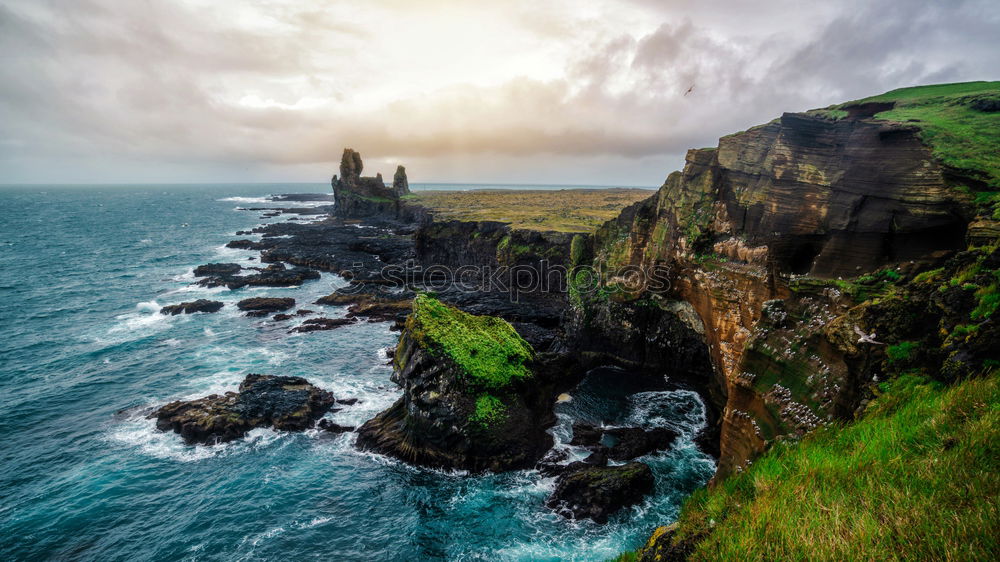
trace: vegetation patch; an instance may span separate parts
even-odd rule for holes
[[[655,191],[649,189],[627,188],[608,189],[512,190],[424,191],[409,194],[403,197],[406,201],[413,202],[428,209],[438,220],[483,221],[494,221],[508,223],[514,229],[569,232],[592,232],[603,223],[616,217],[627,206],[654,195]]]
[[[527,364],[532,358],[532,348],[514,329],[509,323],[498,317],[472,315],[444,304],[429,295],[418,295],[413,304],[413,311],[407,321],[407,329],[414,338],[433,354],[446,357],[457,365],[470,384],[486,389],[499,389],[507,386],[516,379],[526,379],[532,376]]]
[[[477,397],[473,414],[469,418],[469,420],[485,428],[495,426],[503,422],[506,418],[506,407],[500,399],[488,393],[483,393]]]
[[[699,490],[686,501],[675,533],[661,540],[690,553],[693,560],[982,560],[993,559],[1000,548],[1000,506],[994,501],[1000,491],[1000,378],[995,371],[983,377],[971,379],[946,387],[916,376],[904,376],[882,386],[882,394],[870,405],[864,417],[851,425],[822,427],[797,444],[777,444],[742,473],[726,479],[713,488]]]

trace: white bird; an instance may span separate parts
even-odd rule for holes
[[[870,334],[865,334],[861,329],[855,326],[853,328],[856,334],[860,336],[857,343],[866,343],[878,345],[886,345],[882,342],[877,341],[873,338],[875,338],[877,333],[873,332]]]

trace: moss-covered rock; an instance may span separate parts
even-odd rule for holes
[[[403,396],[391,407],[359,428],[357,444],[360,448],[388,454],[417,465],[483,471],[499,471],[531,467],[552,445],[552,438],[545,430],[556,421],[552,409],[556,393],[561,390],[573,368],[564,357],[535,353],[508,323],[500,318],[472,315],[444,304],[428,295],[420,295],[415,300],[395,353],[392,380],[403,388]]]

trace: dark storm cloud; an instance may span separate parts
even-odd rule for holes
[[[1000,16],[988,0],[949,2],[883,0],[839,3],[773,2],[764,4],[673,1],[635,3],[642,18],[662,22],[641,32],[596,17],[514,3],[509,8],[527,34],[544,44],[581,44],[556,77],[530,78],[513,73],[504,82],[487,84],[433,84],[436,59],[407,61],[429,80],[380,103],[368,103],[401,68],[382,68],[377,44],[395,30],[378,18],[401,12],[400,22],[412,22],[411,4],[387,2],[370,18],[353,21],[308,4],[286,3],[226,11],[204,3],[86,1],[0,2],[0,182],[174,178],[178,169],[230,171],[233,179],[261,178],[259,170],[307,172],[332,167],[342,146],[362,147],[367,156],[415,159],[441,169],[449,159],[466,159],[465,174],[481,168],[513,180],[553,176],[553,166],[571,167],[568,181],[608,182],[622,167],[606,165],[609,159],[634,160],[637,169],[628,180],[656,183],[689,147],[711,145],[723,134],[769,120],[786,110],[803,110],[913,84],[998,78],[1000,61]],[[520,168],[507,177],[486,161],[516,157]],[[237,24],[227,19],[232,13],[261,17]],[[100,172],[113,162],[117,173]]]

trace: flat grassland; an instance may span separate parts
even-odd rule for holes
[[[654,195],[655,190],[632,188],[613,188],[605,189],[515,190],[423,191],[404,196],[405,201],[418,204],[429,209],[437,220],[494,221],[509,223],[512,228],[546,231],[579,232],[591,232],[603,223],[617,216],[623,208]]]

